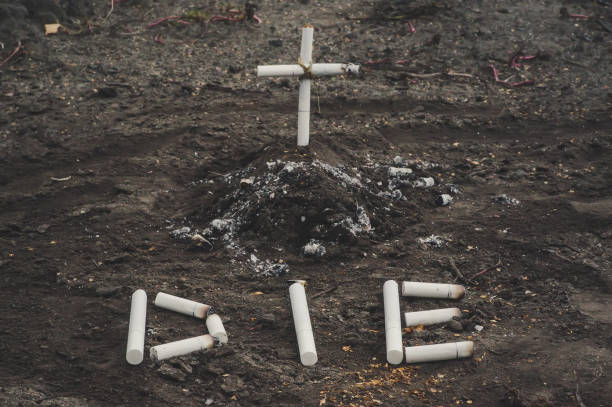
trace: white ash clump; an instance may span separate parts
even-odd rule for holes
[[[501,194],[496,196],[492,199],[494,203],[498,203],[507,205],[516,206],[520,204],[520,201],[505,194]]]
[[[435,185],[435,181],[433,177],[421,177],[413,182],[412,185],[415,188],[427,188],[431,187]]]
[[[461,190],[460,189],[457,185],[453,184],[447,184],[448,190],[449,193],[455,195],[461,194]]]
[[[440,206],[448,206],[452,203],[453,199],[453,198],[451,195],[447,194],[443,194],[439,195],[436,201]]]
[[[448,166],[437,163],[433,163],[425,161],[418,159],[407,159],[400,156],[396,156],[393,160],[394,164],[413,167],[420,170],[424,170],[438,168],[447,168]]]
[[[326,163],[322,162],[316,159],[312,164],[313,167],[317,167],[321,168],[327,172],[327,173],[343,182],[347,185],[351,185],[357,187],[362,187],[362,183],[358,178],[350,176],[339,167],[334,167]],[[360,175],[357,173],[358,177]]]
[[[187,226],[183,226],[185,227],[178,228],[170,232],[170,236],[175,239],[182,240],[188,240],[192,238],[191,228]]]
[[[304,255],[309,256],[320,256],[318,257],[324,256],[326,252],[326,248],[318,241],[314,239],[311,239],[308,244],[307,244],[303,247],[303,251]]]
[[[417,238],[417,242],[424,245],[431,247],[439,248],[445,246],[446,244],[447,239],[444,238],[440,236],[434,235],[433,234],[429,236],[421,238]]]
[[[247,262],[252,271],[261,276],[268,277],[277,277],[285,274],[289,271],[289,267],[284,261],[273,262],[267,259],[261,260],[257,258],[254,254],[251,254]]]
[[[391,177],[404,177],[409,175],[413,172],[411,168],[395,167],[389,167],[388,170],[388,176]]]
[[[359,233],[372,231],[371,223],[366,211],[364,207],[357,205],[356,216],[357,223],[350,217],[348,217],[339,222],[335,223],[334,226],[341,226],[350,232],[353,236],[357,236]]]

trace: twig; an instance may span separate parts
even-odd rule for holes
[[[583,402],[579,392],[579,384],[577,375],[575,369],[573,372],[576,380],[576,390],[574,394],[575,394],[576,400],[578,403],[580,407],[586,407],[586,406]]]
[[[104,19],[105,20],[107,20],[110,16],[112,13],[114,9],[115,0],[111,0],[111,7],[108,13]]]
[[[161,37],[161,34],[159,34],[154,37],[154,41],[160,43],[160,44],[164,44],[164,42]]]
[[[575,66],[580,67],[589,71],[591,71],[591,69],[587,66],[571,60],[564,58],[561,59],[561,60],[567,63]]]
[[[440,76],[443,74],[440,72],[431,73],[427,74],[423,74],[413,73],[407,72],[406,75],[410,77],[422,79],[426,79],[435,77]]]
[[[509,78],[505,80],[501,80],[499,79],[499,75],[497,70],[492,64],[488,66],[492,69],[494,78],[497,83],[500,83],[506,85],[506,86],[517,87],[530,84],[532,84],[535,82],[532,80],[527,80],[519,82],[508,82]]]
[[[455,263],[454,259],[451,257],[449,257],[449,262],[452,269],[453,269],[457,276],[455,280],[457,280],[458,279],[471,284],[473,282],[472,281],[464,276],[458,268]]]
[[[7,63],[10,60],[22,49],[22,44],[20,40],[18,40],[18,44],[14,51],[4,60],[1,62],[0,63],[0,67]]]
[[[164,17],[157,20],[147,25],[147,28],[151,28],[160,24],[167,21],[174,21],[178,23],[185,24],[190,24],[189,22],[182,20],[181,21],[182,16],[167,16],[169,17]]]
[[[465,73],[459,73],[452,70],[449,70],[446,74],[446,75],[451,76],[455,76],[462,77],[471,78],[475,77],[471,74]]]
[[[319,292],[311,296],[311,299],[314,299],[326,294],[328,294],[334,291],[338,288],[338,285],[334,285],[334,286],[325,290]]]
[[[53,181],[60,182],[69,181],[72,177],[70,176],[68,176],[66,177],[60,178],[54,177],[49,178]]]
[[[416,31],[415,27],[414,26],[410,21],[408,21],[409,27],[409,32],[411,33],[415,33]]]
[[[474,279],[484,274],[488,271],[502,264],[501,261],[501,257],[496,264],[490,267],[486,268],[479,272],[474,274],[471,278]]]
[[[513,68],[517,68],[521,66],[522,65],[517,62],[520,61],[526,61],[534,59],[538,56],[535,55],[525,56],[518,55],[514,55],[509,63],[509,65]]]

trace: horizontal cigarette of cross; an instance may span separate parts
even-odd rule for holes
[[[289,77],[300,77],[298,113],[298,129],[297,146],[308,146],[309,140],[310,102],[311,86],[311,82],[313,78],[321,76],[328,76],[344,74],[358,74],[361,66],[349,63],[344,64],[338,63],[312,63],[312,45],[314,28],[310,25],[305,25],[302,30],[301,52],[297,64],[289,65],[257,66],[257,77],[264,77],[276,76]]]

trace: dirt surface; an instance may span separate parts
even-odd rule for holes
[[[286,1],[260,1],[243,19],[224,2],[150,1],[91,2],[0,0],[0,64],[18,49],[0,68],[0,350],[0,404],[11,406],[221,405],[612,406],[611,354],[612,146],[611,117],[612,3],[605,1]],[[460,323],[404,330],[405,346],[473,339],[474,358],[430,364],[387,366],[381,286],[386,279],[461,283],[468,289],[462,301],[401,300],[402,311],[458,306],[464,311]],[[296,150],[297,79],[256,79],[256,65],[296,62],[302,23],[315,25],[314,61],[361,63],[364,71],[360,78],[338,77],[316,80],[313,91],[310,147]],[[203,322],[154,307],[153,298],[160,291],[215,305],[230,336],[226,346],[156,364],[148,359],[148,347],[205,333]],[[288,298],[289,279],[304,279],[320,362],[309,368],[300,365]],[[125,353],[131,293],[141,287],[149,295],[145,360],[139,367],[126,364]],[[56,35],[44,36],[44,24],[60,22],[65,28]],[[179,18],[147,27],[167,15]],[[442,194],[453,201],[442,206]],[[219,20],[217,14],[241,21]]]

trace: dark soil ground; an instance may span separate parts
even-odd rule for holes
[[[264,21],[209,21],[213,15],[228,15],[229,3],[214,1],[120,1],[110,10],[110,1],[19,1],[0,1],[0,64],[21,44],[21,49],[0,67],[0,405],[11,406],[221,405],[612,406],[612,273],[612,121],[611,117],[612,5],[609,1],[271,1],[257,1],[255,14]],[[473,339],[476,353],[468,360],[393,367],[386,364],[381,284],[387,279],[463,283],[468,290],[461,302],[401,299],[404,311],[457,306],[465,312],[460,327],[437,326],[404,331],[406,346]],[[297,80],[255,79],[257,64],[295,63],[299,52],[300,28],[307,21],[315,26],[314,61],[362,63],[360,78],[324,78],[314,83],[311,147],[296,150]],[[148,360],[148,347],[205,333],[202,322],[156,308],[151,302],[159,290],[216,306],[230,336],[229,345],[156,365]],[[308,369],[299,363],[286,280],[305,279],[320,362]],[[137,367],[126,364],[125,353],[131,292],[141,287],[149,294],[145,361]],[[44,36],[44,24],[59,22],[66,28],[56,35]],[[164,22],[148,29],[147,25],[165,16],[181,16],[185,22]],[[207,238],[212,245],[193,243],[195,232]],[[449,206],[438,205],[441,193],[454,198]],[[410,168],[413,173],[393,177],[394,168]],[[424,188],[420,178],[432,177],[436,185]],[[503,83],[494,81],[492,66],[496,68]],[[304,254],[308,244],[319,253]]]

